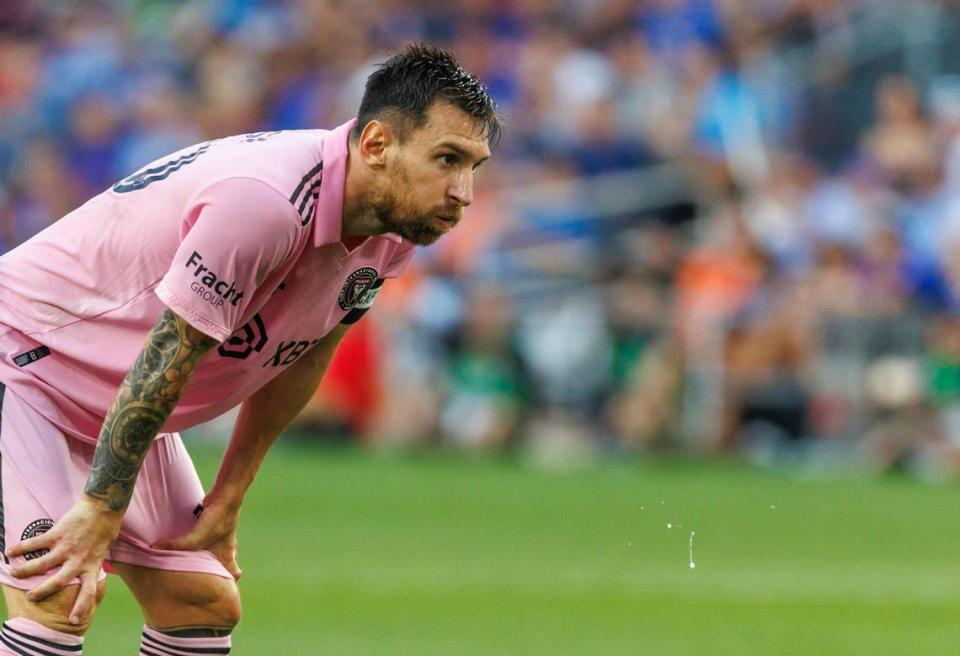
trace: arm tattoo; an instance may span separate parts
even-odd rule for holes
[[[105,419],[94,455],[90,474],[85,487],[86,494],[107,501],[110,510],[123,510],[129,503],[140,468],[154,438],[176,405],[184,387],[193,375],[197,362],[216,342],[167,309],[147,337],[145,346],[121,385],[118,394]]]

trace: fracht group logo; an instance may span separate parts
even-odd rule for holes
[[[245,292],[236,290],[234,281],[225,281],[208,267],[201,263],[203,257],[195,250],[184,265],[189,269],[194,268],[193,276],[198,279],[191,283],[191,290],[209,303],[218,307],[228,302],[235,306]]]

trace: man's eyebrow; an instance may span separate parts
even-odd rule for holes
[[[472,159],[474,158],[473,154],[453,142],[445,141],[438,144],[436,148],[447,148],[455,152],[466,159]],[[486,161],[491,156],[487,155],[478,159],[476,163],[478,165]]]

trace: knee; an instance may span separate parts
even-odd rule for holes
[[[218,578],[219,583],[212,592],[212,597],[204,601],[205,606],[208,610],[217,620],[217,625],[226,628],[233,628],[239,623],[242,615],[242,606],[239,591],[235,581],[231,579]]]
[[[79,589],[79,585],[71,585],[60,592],[40,602],[32,602],[27,599],[25,591],[3,586],[4,597],[9,617],[21,617],[32,620],[50,629],[72,635],[83,636],[91,625],[94,613],[104,597],[106,589],[106,580],[98,582],[94,609],[76,625],[69,621],[69,615],[75,603]]]
[[[234,580],[211,575],[205,575],[189,579],[175,589],[169,604],[163,604],[164,608],[155,615],[151,624],[159,630],[185,626],[202,626],[229,630],[236,626],[241,619],[242,609],[239,591]]]

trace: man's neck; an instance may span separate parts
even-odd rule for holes
[[[358,243],[368,236],[382,233],[379,229],[379,221],[366,201],[364,191],[370,186],[369,172],[362,166],[356,163],[359,156],[356,150],[356,144],[351,140],[348,144],[348,152],[344,187],[342,217],[342,241],[350,248],[347,240],[352,240]]]

